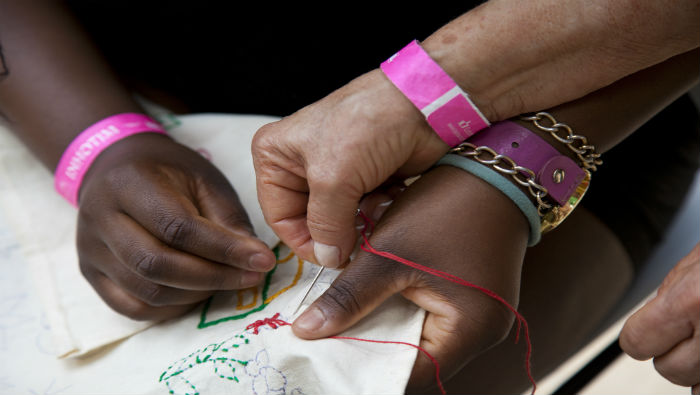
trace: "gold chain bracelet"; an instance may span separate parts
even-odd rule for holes
[[[539,112],[533,115],[521,116],[522,120],[532,122],[534,126],[543,131],[547,132],[556,140],[566,145],[569,149],[575,153],[581,162],[581,166],[586,169],[592,171],[596,171],[598,166],[604,162],[600,159],[601,155],[595,151],[595,147],[588,143],[587,137],[574,134],[572,128],[566,124],[559,122],[550,114],[546,112]],[[545,125],[542,121],[549,122],[549,126]],[[566,134],[565,138],[562,134]]]
[[[547,189],[536,182],[536,175],[531,169],[517,165],[510,157],[499,154],[489,147],[483,146],[478,147],[468,142],[463,142],[449,151],[451,153],[475,160],[479,163],[491,167],[499,172],[509,176],[518,184],[527,188],[529,192],[537,201],[537,209],[538,213],[542,218],[553,206],[543,200],[548,194]]]

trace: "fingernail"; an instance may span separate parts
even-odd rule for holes
[[[321,328],[325,323],[326,319],[322,312],[316,307],[312,307],[295,320],[294,325],[299,329],[310,332],[315,331]]]
[[[323,266],[331,268],[337,268],[340,264],[340,256],[339,248],[335,246],[330,246],[322,243],[314,242],[314,253],[317,263]]]
[[[266,254],[260,253],[256,253],[249,258],[249,267],[254,270],[267,271],[271,270],[275,264],[275,260]]]
[[[384,213],[393,202],[393,200],[390,200],[385,202],[378,205],[375,209],[372,217],[375,222],[380,220],[379,219],[383,216]]]
[[[252,286],[257,284],[261,281],[263,276],[264,276],[264,273],[247,271],[241,275],[241,286],[244,287]]]

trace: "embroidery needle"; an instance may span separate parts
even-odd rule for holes
[[[293,317],[297,313],[303,304],[311,290],[313,288],[320,276],[323,272],[325,268],[323,265],[317,273],[309,286],[299,304],[296,308],[292,315]],[[358,208],[355,212],[356,216],[360,214],[360,209]]]
[[[317,273],[309,286],[300,302],[294,311],[292,315],[293,317],[297,313],[303,304],[311,290],[312,289],[322,273],[324,271],[325,267],[321,266],[319,271]]]

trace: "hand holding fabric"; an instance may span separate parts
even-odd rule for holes
[[[166,319],[182,314],[216,291],[245,288],[257,284],[275,264],[275,256],[264,243],[255,237],[250,222],[233,189],[222,173],[199,154],[165,136],[148,133],[129,137],[111,146],[96,159],[85,178],[81,190],[77,240],[81,271],[105,302],[118,312],[135,319]]]
[[[512,306],[517,306],[520,282],[520,272],[528,237],[528,225],[523,215],[509,199],[487,183],[459,169],[443,166],[429,172],[399,195],[383,216],[369,240],[373,247],[456,276],[497,293]],[[440,364],[442,381],[449,378],[471,359],[503,339],[508,333],[514,321],[514,314],[502,304],[472,288],[460,286],[446,280],[387,259],[362,251],[343,271],[329,289],[293,323],[294,334],[303,338],[314,339],[337,334],[354,324],[393,294],[399,293],[428,312],[423,330],[421,344]],[[435,385],[435,368],[428,358],[419,353],[409,385],[409,390],[423,390]]]

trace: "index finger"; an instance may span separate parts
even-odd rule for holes
[[[160,191],[153,191],[148,194],[149,197],[138,202],[124,202],[124,212],[156,238],[174,249],[189,253],[211,261],[225,264],[246,270],[257,271],[266,271],[271,269],[274,263],[262,259],[263,267],[257,258],[256,254],[269,253],[269,249],[263,242],[256,238],[246,229],[235,230],[229,229],[210,220],[200,215],[199,210],[187,197],[180,195],[166,194]]]
[[[308,185],[305,179],[283,169],[279,168],[260,167],[256,166],[258,199],[265,219],[268,224],[284,243],[288,246],[301,258],[308,261],[315,261],[313,250],[313,244],[306,220],[307,207],[309,198]]]
[[[171,248],[157,239],[127,216],[121,214],[111,219],[115,226],[105,231],[105,238],[104,242],[114,256],[132,272],[149,281],[158,284],[181,289],[204,291],[240,289],[252,286],[262,280],[264,273],[248,271],[217,263]],[[103,266],[106,262],[100,262]]]

